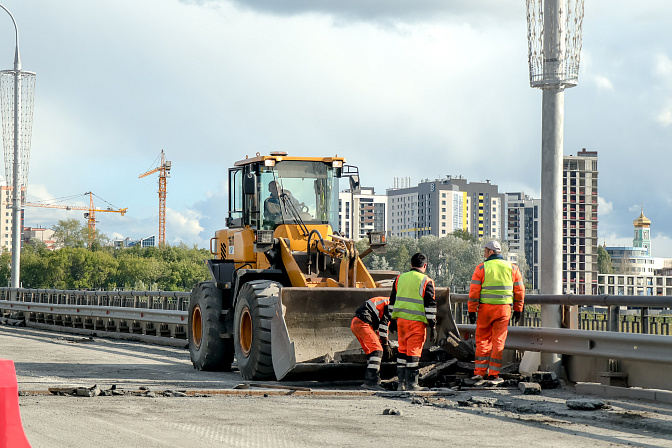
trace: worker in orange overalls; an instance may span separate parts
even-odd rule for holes
[[[435,333],[437,306],[435,296],[434,281],[425,274],[427,266],[427,257],[421,253],[415,253],[411,259],[411,270],[398,276],[394,284],[390,298],[390,307],[392,311],[392,318],[396,320],[399,344],[397,362],[397,368],[399,380],[398,390],[420,391],[428,389],[419,386],[419,363],[423,347],[427,337],[427,328],[429,328],[430,340],[435,340]]]
[[[471,280],[468,303],[469,321],[477,326],[475,336],[476,349],[475,358],[475,367],[473,380],[487,380],[493,383],[499,383],[503,381],[499,376],[502,365],[502,356],[507,335],[512,305],[514,323],[518,322],[522,314],[524,307],[525,288],[520,271],[516,265],[504,260],[501,254],[501,245],[496,241],[490,241],[484,247],[484,253],[485,261],[477,266]]]
[[[368,300],[357,309],[351,324],[351,329],[360,343],[367,357],[367,367],[365,375],[365,380],[361,387],[370,390],[384,390],[380,385],[380,368],[383,357],[387,359],[391,358],[392,352],[389,342],[388,327],[390,321],[389,298],[385,297],[375,297]]]

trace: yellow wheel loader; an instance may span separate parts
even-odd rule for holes
[[[346,355],[358,352],[361,347],[349,328],[355,311],[366,299],[378,296],[389,296],[392,282],[398,273],[393,271],[368,271],[360,258],[385,246],[385,231],[369,233],[369,248],[359,255],[353,240],[338,234],[339,211],[339,178],[350,177],[351,187],[357,188],[359,174],[356,167],[347,165],[342,157],[290,157],[283,153],[274,152],[267,156],[260,155],[237,162],[229,170],[229,212],[225,229],[216,232],[210,243],[210,250],[214,257],[206,261],[213,281],[201,283],[191,292],[188,327],[190,357],[195,368],[201,370],[230,370],[235,356],[239,371],[246,380],[282,379],[291,372],[300,371],[303,364],[312,366],[310,372],[337,365]],[[439,312],[439,329],[446,327],[442,334],[458,337],[451,314],[446,288],[438,290]]]

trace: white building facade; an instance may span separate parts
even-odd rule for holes
[[[345,236],[356,240],[367,238],[367,233],[373,231],[384,232],[387,225],[387,208],[388,200],[387,196],[375,194],[374,188],[368,187],[362,187],[361,192],[353,195],[349,189],[339,193],[339,216],[340,232]]]

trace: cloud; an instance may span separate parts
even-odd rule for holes
[[[640,212],[642,207],[641,204],[635,204],[628,207],[628,211],[635,213]]]
[[[598,244],[608,247],[632,247],[632,238],[622,237],[615,233],[607,233],[609,234],[600,235],[598,239]]]
[[[593,78],[593,82],[597,85],[598,89],[603,90],[612,90],[613,88],[613,83],[607,78],[603,76],[594,76]]]
[[[204,229],[199,222],[201,215],[197,212],[193,210],[185,210],[180,212],[167,208],[166,211],[166,224],[167,228],[170,228],[171,235],[167,235],[168,242],[172,244],[176,242],[190,242],[195,241]]]
[[[608,201],[602,197],[598,195],[598,208],[600,215],[606,215],[610,214],[613,210],[613,203]]]
[[[408,23],[424,21],[429,21],[433,22],[451,17],[458,19],[481,17],[487,17],[500,20],[524,19],[524,10],[512,8],[510,3],[496,0],[453,0],[448,2],[444,0],[416,0],[412,1],[404,0],[340,0],[336,1],[324,0],[230,0],[241,8],[267,14],[283,16],[291,16],[315,14],[328,15],[338,20],[339,25],[344,25],[344,21],[391,22],[399,21]],[[211,7],[231,3],[224,0],[181,0],[187,4],[194,4]]]
[[[672,238],[668,235],[661,232],[652,232],[651,241],[651,252],[653,256],[662,257],[670,257],[672,254]]]
[[[656,119],[662,126],[667,127],[671,124],[672,124],[672,106],[669,106],[664,109],[660,111],[656,117]]]
[[[654,57],[654,71],[655,75],[656,75],[669,83],[672,83],[672,61],[668,55],[663,53],[657,53]]]

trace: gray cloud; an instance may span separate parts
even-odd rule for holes
[[[341,0],[229,0],[241,8],[267,14],[290,16],[310,14],[321,14],[333,17],[337,23],[342,24],[353,21],[377,22],[387,24],[392,24],[396,22],[408,23],[444,20],[457,20],[472,19],[476,17],[495,17],[499,19],[509,20],[517,15],[518,9],[512,6],[516,2],[496,0]],[[226,0],[180,0],[185,3],[206,6],[215,6],[222,3],[230,3]]]

